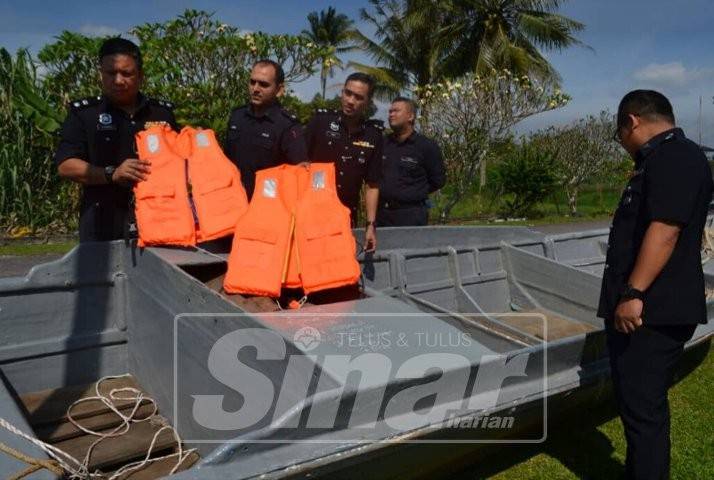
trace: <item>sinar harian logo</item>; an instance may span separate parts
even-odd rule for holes
[[[304,351],[310,351],[317,347],[321,340],[321,336],[320,332],[316,329],[307,325],[306,327],[300,328],[294,335],[293,339],[296,344]]]

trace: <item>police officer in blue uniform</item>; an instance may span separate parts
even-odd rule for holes
[[[342,203],[351,210],[353,225],[357,218],[361,189],[366,183],[365,198],[366,219],[365,242],[365,251],[370,252],[375,251],[377,242],[375,222],[379,196],[379,184],[382,174],[383,124],[380,120],[365,120],[365,113],[371,103],[375,84],[374,79],[366,74],[358,72],[348,75],[341,94],[341,112],[319,109],[306,126],[306,141],[309,160],[315,162],[335,162],[337,193]]]
[[[104,241],[125,238],[129,233],[133,212],[131,201],[131,189],[135,182],[143,180],[150,171],[150,163],[138,159],[134,138],[136,133],[153,123],[167,124],[176,130],[176,123],[170,103],[145,97],[139,90],[143,80],[142,59],[139,48],[129,40],[111,37],[102,44],[99,54],[99,67],[102,84],[102,95],[70,102],[68,115],[61,129],[61,138],[54,158],[59,175],[83,185],[80,209],[80,241]]]
[[[299,164],[307,161],[303,130],[296,117],[283,109],[277,98],[284,93],[284,72],[281,66],[272,60],[259,60],[252,68],[249,82],[250,104],[232,111],[229,119],[225,145],[225,153],[239,168],[243,184],[250,199],[254,189],[256,171],[286,163]]]
[[[377,226],[423,226],[428,224],[428,195],[443,187],[446,180],[444,164],[440,148],[434,141],[415,131],[414,127],[417,109],[416,104],[410,99],[403,97],[396,97],[391,104],[388,118],[392,133],[384,139],[383,177],[380,186],[380,199],[377,220]]]
[[[657,480],[669,478],[670,452],[668,390],[673,380],[673,374],[685,344],[692,336],[697,324],[706,323],[707,317],[700,247],[713,187],[710,168],[699,146],[687,139],[681,129],[676,128],[672,105],[661,93],[638,89],[627,94],[619,105],[615,138],[635,160],[635,170],[623,194],[614,217],[609,240],[598,313],[605,321],[613,384],[627,442],[626,478]]]

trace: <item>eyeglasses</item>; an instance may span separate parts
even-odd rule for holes
[[[632,127],[630,126],[618,125],[620,126],[617,126],[614,132],[612,137],[613,141],[614,141],[621,144],[622,142],[622,137],[620,133],[623,128],[628,128],[632,129]],[[640,117],[640,115],[636,114],[629,114],[635,117]],[[629,121],[628,119],[628,123],[632,123]]]

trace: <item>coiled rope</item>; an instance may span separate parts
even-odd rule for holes
[[[100,385],[107,380],[129,377],[129,374],[114,376],[107,376],[100,379],[95,386],[95,396],[82,398],[74,402],[68,407],[66,415],[69,422],[82,432],[99,438],[90,445],[84,458],[81,462],[69,454],[22,431],[0,416],[0,426],[32,443],[44,451],[52,460],[34,458],[0,443],[0,450],[28,464],[29,467],[10,478],[17,480],[24,478],[40,469],[44,468],[58,475],[66,474],[70,480],[118,480],[124,476],[139,470],[152,463],[170,458],[177,457],[177,462],[169,474],[173,474],[195,449],[189,449],[184,451],[181,440],[176,430],[157,414],[158,410],[155,400],[144,395],[142,391],[132,387],[114,388],[106,396],[100,392]],[[89,468],[92,452],[97,445],[106,439],[121,436],[128,432],[131,424],[145,421],[158,422],[163,425],[154,435],[145,457],[141,460],[125,465],[110,476],[99,471],[90,472]],[[122,420],[121,424],[108,433],[94,431],[79,424],[72,416],[72,411],[78,404],[89,401],[100,401]],[[166,430],[171,431],[177,443],[178,452],[154,458],[150,458],[160,434]],[[128,415],[123,414],[116,406],[115,401],[133,401],[134,405]],[[144,418],[136,418],[137,412],[144,401],[152,405],[152,413]]]

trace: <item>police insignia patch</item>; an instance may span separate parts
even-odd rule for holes
[[[110,114],[106,113],[101,113],[98,118],[98,122],[102,125],[110,125],[112,122],[112,118]]]
[[[335,122],[333,120],[330,124],[330,129],[333,131],[338,131],[339,129],[339,125]]]
[[[169,124],[165,121],[148,121],[144,123],[144,128],[147,129],[156,126],[161,126]]]

